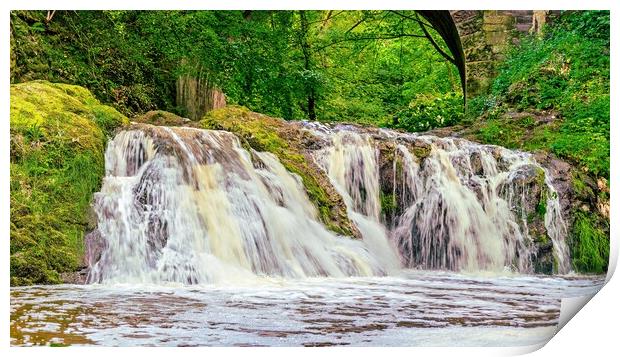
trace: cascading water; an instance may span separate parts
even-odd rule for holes
[[[95,209],[98,215],[98,229],[105,243],[101,257],[91,270],[89,278],[90,282],[159,282],[204,283],[230,281],[258,275],[286,277],[372,275],[383,274],[386,267],[359,241],[336,236],[318,223],[316,210],[307,197],[299,178],[289,173],[272,154],[246,151],[241,147],[237,138],[232,133],[188,128],[171,128],[143,125],[136,129],[121,132],[109,144],[106,154],[106,175],[101,192],[95,195]]]
[[[567,273],[569,269],[568,251],[564,240],[567,234],[566,224],[562,217],[559,200],[546,170],[536,163],[530,154],[487,145],[481,145],[460,139],[404,134],[384,130],[370,134],[351,126],[338,126],[334,128],[309,122],[306,127],[331,142],[329,146],[315,153],[315,159],[329,175],[334,185],[344,197],[353,221],[360,227],[367,221],[384,225],[385,229],[371,232],[361,229],[362,234],[388,234],[392,242],[398,246],[404,266],[424,269],[513,271],[529,273],[533,272],[532,260],[536,258],[536,252],[532,251],[533,238],[528,230],[528,221],[532,219],[527,209],[535,193],[530,191],[529,179],[543,177],[539,190],[544,190],[545,203],[544,224],[547,235],[552,239],[556,273]],[[393,143],[391,173],[391,200],[403,209],[396,218],[379,220],[380,202],[380,170],[378,160],[380,141]],[[422,160],[412,154],[410,148],[418,145],[429,149]]]
[[[265,276],[292,278],[322,276],[383,275],[403,267],[409,268],[474,271],[478,270],[532,272],[537,252],[532,249],[534,237],[530,229],[532,194],[534,189],[545,190],[544,229],[552,242],[556,273],[567,273],[570,263],[564,239],[567,233],[558,198],[548,174],[529,154],[496,147],[480,145],[459,139],[403,134],[385,130],[367,132],[351,126],[330,127],[308,122],[303,128],[328,144],[312,154],[346,204],[349,217],[361,233],[363,240],[336,236],[319,222],[316,209],[307,197],[300,178],[288,172],[273,154],[243,149],[235,135],[223,131],[160,127],[141,124],[120,133],[109,143],[106,155],[106,174],[101,192],[96,194],[94,207],[98,217],[98,230],[104,247],[100,257],[91,263],[89,282],[160,282],[205,283],[235,281]],[[391,148],[389,166],[380,165],[387,147]],[[527,178],[543,176],[542,188],[532,184]],[[415,148],[425,147],[424,155],[416,155]],[[386,213],[385,204],[393,208]]]
[[[372,247],[373,252],[379,254],[378,258],[392,270],[399,267],[396,249],[389,243],[386,227],[380,222],[380,193],[379,172],[377,168],[377,151],[368,137],[363,137],[354,133],[338,132],[332,136],[333,144],[328,149],[315,153],[316,160],[326,171],[332,184],[343,198],[347,207],[348,215],[361,232],[365,242]]]

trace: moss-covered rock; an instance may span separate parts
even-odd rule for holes
[[[88,90],[78,86],[51,83],[43,81],[33,81],[10,86],[10,125],[11,147],[10,167],[11,217],[10,242],[11,264],[10,272],[12,285],[56,283],[60,281],[60,273],[76,270],[81,263],[83,244],[83,235],[88,222],[88,209],[92,194],[99,188],[104,171],[104,151],[107,138],[117,127],[128,123],[128,119],[112,108],[100,104]]]
[[[238,106],[228,106],[208,113],[200,123],[203,128],[229,131],[237,135],[246,149],[270,152],[277,156],[284,166],[290,171],[300,176],[309,197],[317,209],[320,220],[325,224],[327,228],[339,234],[360,237],[360,233],[348,218],[346,208],[342,198],[333,187],[325,173],[317,166],[312,158],[308,149],[311,145],[316,145],[316,140],[309,140],[307,131],[303,130],[298,123],[290,123],[283,120],[252,112],[246,108]]]
[[[160,126],[190,126],[199,127],[199,124],[196,123],[187,118],[182,117],[170,112],[159,110],[150,111],[142,115],[132,118],[132,121],[135,122],[148,124]]]

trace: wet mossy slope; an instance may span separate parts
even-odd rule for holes
[[[116,127],[128,124],[127,118],[112,108],[101,104],[88,90],[78,86],[38,81],[10,85],[10,265],[11,285],[42,284],[61,282],[61,273],[75,271],[80,267],[83,248],[83,234],[89,227],[89,205],[93,193],[99,189],[104,171],[104,152],[107,139]]]

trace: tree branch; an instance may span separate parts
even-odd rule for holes
[[[363,17],[350,28],[346,31],[345,30],[345,35],[349,33],[366,20],[366,19],[367,18]]]
[[[344,42],[355,41],[378,40],[387,40],[396,39],[404,37],[426,38],[426,35],[410,34],[402,33],[404,34],[400,34],[390,35],[389,34],[370,37],[350,37],[335,41],[321,47],[317,48],[317,51],[323,50],[327,48]]]
[[[52,19],[55,14],[56,10],[48,10],[47,12],[46,19],[46,23],[52,22],[51,21]]]

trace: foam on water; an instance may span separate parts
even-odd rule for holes
[[[480,277],[444,272],[402,271],[394,276],[372,277],[284,279],[264,281],[260,286],[250,284],[224,285],[106,285],[98,284],[77,286],[73,285],[20,287],[11,289],[11,345],[25,345],[59,343],[76,345],[137,346],[323,346],[328,345],[382,346],[516,346],[544,342],[553,336],[559,318],[561,297],[593,295],[601,288],[604,279],[521,276],[501,277]]]

